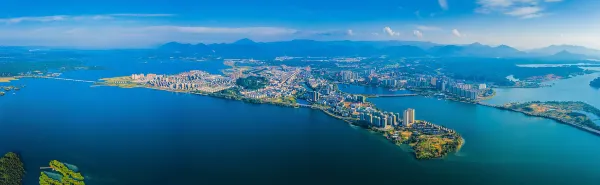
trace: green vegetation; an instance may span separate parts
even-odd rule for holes
[[[410,144],[415,151],[415,155],[417,159],[426,159],[441,158],[445,156],[451,152],[454,152],[458,150],[462,144],[462,138],[458,137],[455,138],[445,137],[441,135],[421,135],[416,137],[415,141]]]
[[[100,83],[100,85],[115,86],[122,88],[133,88],[141,86],[139,83],[135,83],[132,78],[128,76],[123,76],[125,77],[104,78],[99,80],[104,81]]]
[[[67,165],[56,160],[51,160],[50,165],[51,169],[61,174],[59,175],[52,175],[58,177],[51,177],[47,175],[51,173],[45,172],[41,172],[39,180],[40,181],[40,185],[85,185],[84,181],[84,177],[78,172],[72,170],[75,170],[70,168]],[[55,179],[59,177],[61,178],[59,179]]]
[[[592,114],[600,117],[600,110],[586,103],[582,102],[578,102],[568,101],[564,102],[556,101],[543,102],[537,101],[533,101],[535,102],[507,104],[500,108],[503,108],[524,113],[528,115],[549,118],[564,123],[574,125],[580,127],[584,127],[600,131],[600,125],[595,124],[586,114]]]
[[[420,160],[429,159],[435,159],[442,158],[451,153],[458,151],[462,146],[464,141],[461,136],[453,131],[447,131],[436,133],[427,133],[418,128],[412,127],[397,127],[381,130],[383,129],[372,127],[368,122],[360,121],[352,123],[358,126],[362,127],[381,134],[390,141],[397,145],[408,144],[414,151],[415,158]]]
[[[297,102],[295,97],[293,96],[289,96],[282,98],[282,103],[286,103],[288,104],[295,105],[296,103]]]
[[[19,155],[15,154],[17,153],[10,152],[6,154],[1,158],[0,159],[0,184],[3,185],[21,185],[25,173],[22,161],[21,162]]]
[[[590,82],[590,86],[597,88],[600,88],[600,77],[599,77],[595,79]]]
[[[244,88],[244,89],[253,90],[261,89],[265,87],[268,85],[268,81],[265,77],[251,76],[250,77],[242,78],[240,78],[236,80],[236,84]]]

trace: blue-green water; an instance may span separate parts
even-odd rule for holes
[[[416,161],[410,153],[369,132],[330,117],[319,111],[302,108],[298,109],[246,103],[209,97],[144,89],[121,89],[113,87],[92,87],[84,83],[43,79],[23,79],[11,83],[28,85],[16,94],[9,93],[0,99],[0,152],[17,151],[22,155],[28,172],[24,185],[36,185],[40,166],[46,166],[50,160],[55,159],[76,165],[87,178],[87,184],[96,185],[166,184],[170,185],[203,184],[464,184],[596,184],[600,179],[600,137],[545,119],[528,117],[521,114],[473,105],[420,97],[387,98],[369,99],[382,109],[399,112],[409,107],[416,108],[417,117],[456,129],[465,137],[466,143],[460,153],[443,160]],[[176,71],[179,67],[169,67],[158,65],[144,69],[115,66],[112,70],[68,73],[68,77],[88,79],[153,70],[161,74],[161,68]],[[223,65],[207,62],[206,66],[194,65],[180,68],[184,70],[207,68],[220,69]]]
[[[495,97],[485,102],[495,104],[502,104],[512,102],[537,101],[550,101],[554,100],[559,101],[582,101],[590,104],[600,109],[600,89],[590,87],[589,82],[598,77],[600,77],[600,72],[591,74],[579,76],[563,80],[551,81],[546,83],[553,85],[551,87],[541,88],[509,88],[495,89],[497,93]]]

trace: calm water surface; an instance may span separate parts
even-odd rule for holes
[[[493,98],[485,102],[495,104],[502,104],[512,102],[541,101],[549,101],[553,100],[562,101],[582,101],[590,104],[600,109],[600,89],[591,87],[589,86],[589,82],[598,77],[600,77],[600,73],[596,73],[587,75],[577,76],[569,79],[553,81],[546,83],[553,84],[552,87],[540,88],[506,88],[496,89],[497,95]]]

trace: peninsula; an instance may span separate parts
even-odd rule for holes
[[[424,121],[415,119],[415,110],[410,109],[404,112],[403,117],[398,113],[381,111],[371,103],[367,101],[365,96],[358,94],[353,94],[340,91],[335,83],[318,77],[305,68],[281,66],[261,66],[249,69],[237,70],[235,68],[224,75],[216,75],[197,70],[185,72],[173,75],[145,74],[135,74],[128,76],[102,79],[95,85],[104,86],[114,86],[124,88],[148,88],[167,91],[204,95],[244,101],[254,103],[264,103],[292,107],[306,107],[320,110],[331,116],[345,121],[351,124],[368,129],[380,134],[392,142],[398,144],[408,144],[414,150],[416,159],[426,159],[441,158],[460,149],[463,142],[462,137],[452,129]]]
[[[600,135],[600,118],[600,109],[596,108],[593,106],[583,102],[567,101],[550,101],[546,102],[534,101],[533,102],[519,103],[511,103],[497,106],[493,105],[481,104],[507,110],[523,113],[527,115],[548,118],[564,124],[570,125],[585,131],[598,135]]]

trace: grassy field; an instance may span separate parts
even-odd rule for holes
[[[16,78],[10,77],[0,77],[0,83],[7,83],[14,80],[18,80]]]
[[[131,88],[140,87],[141,85],[137,83],[133,82],[133,80],[132,78],[128,76],[123,76],[125,77],[104,78],[99,80],[104,81],[100,84],[105,85],[112,86],[116,86],[122,88]]]

